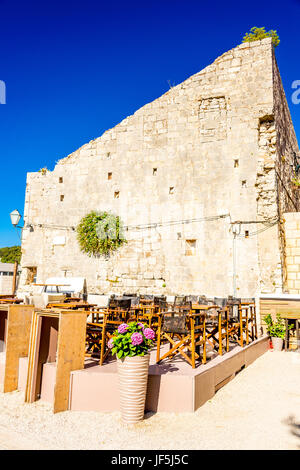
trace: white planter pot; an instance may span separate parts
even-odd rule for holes
[[[150,354],[143,356],[126,357],[121,359],[117,359],[118,373],[119,380],[120,402],[122,421],[127,424],[132,424],[137,422],[143,420],[144,414],[148,377]]]
[[[281,338],[275,337],[271,337],[273,348],[273,349],[277,351],[281,351],[283,347],[283,339]]]

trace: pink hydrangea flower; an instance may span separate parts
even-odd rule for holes
[[[156,339],[155,338],[155,332],[150,328],[145,328],[143,332],[146,338],[152,340]]]
[[[137,333],[133,333],[131,337],[131,341],[134,346],[141,344],[143,341],[143,337],[141,333],[135,332]]]
[[[114,345],[113,340],[113,338],[109,339],[109,340],[107,344],[108,348],[111,349],[112,349]]]
[[[126,332],[128,328],[128,325],[125,323],[124,323],[120,325],[119,324],[118,331],[121,335],[122,334]]]

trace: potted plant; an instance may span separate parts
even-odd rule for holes
[[[286,328],[284,322],[284,321],[278,313],[276,316],[276,321],[273,321],[273,320],[270,314],[268,314],[264,319],[265,322],[267,326],[267,331],[270,337],[271,337],[273,348],[274,350],[281,351],[283,347],[283,343],[285,336]]]
[[[117,362],[119,379],[120,401],[122,420],[127,424],[135,423],[143,419],[144,415],[150,355],[149,350],[152,346],[155,335],[154,331],[143,324],[138,322],[129,322],[128,324],[124,323],[120,325],[113,335],[108,344],[112,351],[112,354],[117,356]]]

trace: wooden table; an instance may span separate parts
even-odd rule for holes
[[[193,310],[196,314],[197,313],[201,311],[206,311],[210,309],[216,309],[220,308],[219,306],[215,305],[196,304],[195,304],[192,304],[192,312]]]
[[[152,299],[140,299],[140,303],[143,304],[149,304],[153,303],[154,300]]]
[[[57,302],[53,303],[49,303],[46,308],[55,309],[65,309],[78,310],[76,309],[85,310],[89,310],[89,309],[97,306],[97,304],[92,304],[81,302]]]
[[[23,303],[23,300],[22,299],[12,298],[0,298],[0,304],[19,304]]]

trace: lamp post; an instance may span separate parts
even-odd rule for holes
[[[18,225],[20,221],[22,216],[21,215],[17,209],[16,209],[10,213],[10,217],[12,225],[16,228],[23,228],[18,226]]]
[[[23,229],[23,227],[18,226],[19,223],[22,217],[18,210],[16,209],[10,213],[10,217],[12,225],[17,229],[18,228]],[[15,295],[16,291],[17,272],[18,270],[18,261],[15,261],[14,265],[14,269],[12,287],[12,295]],[[20,239],[21,242],[21,238],[18,232],[17,232]]]
[[[233,297],[236,297],[237,293],[236,284],[236,240],[238,235],[240,235],[241,231],[241,224],[237,224],[239,223],[232,225],[233,239]]]

